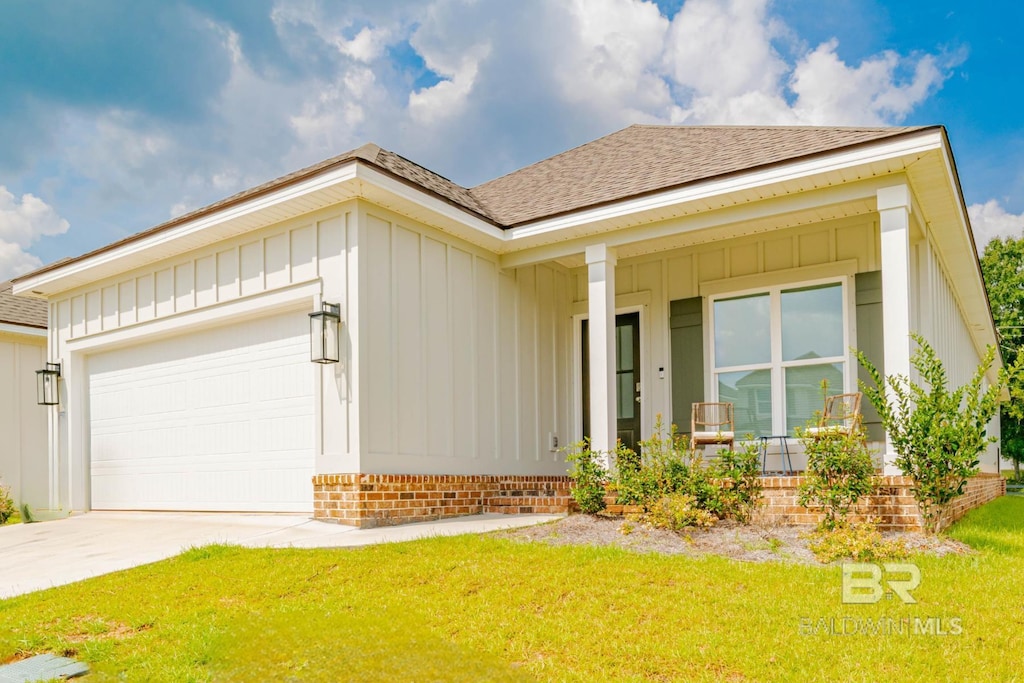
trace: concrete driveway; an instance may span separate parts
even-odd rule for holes
[[[0,527],[0,556],[4,560],[0,575],[0,599],[68,583],[165,559],[191,547],[214,543],[224,543],[255,547],[353,547],[385,542],[397,542],[432,536],[476,533],[531,525],[558,519],[560,515],[476,515],[445,520],[363,530],[313,520],[301,515],[222,513],[179,513],[91,512],[56,521]]]

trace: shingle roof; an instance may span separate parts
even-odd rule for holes
[[[583,208],[738,172],[921,130],[926,127],[881,128],[693,126],[668,126],[634,125],[627,128],[472,188],[472,196],[486,206],[496,222],[507,227]]]
[[[11,324],[46,329],[48,319],[48,306],[46,302],[38,299],[14,296],[12,292],[12,281],[0,283],[0,323]]]
[[[825,153],[922,130],[929,127],[838,128],[830,127],[632,126],[477,186],[467,189],[397,154],[370,143],[244,191],[75,258],[48,265],[28,275],[54,270],[67,262],[79,261],[291,184],[352,161],[362,161],[504,229],[539,219],[794,159]]]

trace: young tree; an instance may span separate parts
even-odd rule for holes
[[[859,361],[868,371],[875,385],[871,387],[861,382],[862,390],[875,407],[896,452],[895,465],[913,479],[913,493],[921,511],[926,531],[937,534],[948,522],[949,504],[962,495],[968,480],[979,468],[978,456],[994,438],[987,435],[986,428],[998,409],[1002,381],[985,388],[985,377],[995,358],[995,347],[990,346],[972,378],[967,384],[950,391],[943,364],[927,341],[919,334],[911,334],[918,347],[910,360],[922,380],[919,384],[902,375],[883,377],[862,352],[855,352]]]
[[[1011,400],[1002,404],[1000,411],[1002,454],[1014,462],[1015,478],[1021,478],[1020,468],[1024,460],[1024,374],[1020,371],[1024,360],[1022,349],[1024,345],[1024,236],[1017,238],[996,238],[989,242],[980,261],[995,323],[1000,337],[1000,345],[1007,373],[1007,385]]]

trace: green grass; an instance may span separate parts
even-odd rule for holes
[[[20,516],[18,513],[14,513],[2,524],[0,526],[4,526],[9,525],[18,524],[22,521]]]
[[[259,550],[220,546],[203,547],[161,563],[0,602],[0,661],[25,653],[70,653],[92,664],[89,681],[412,680],[468,681],[727,680],[1021,680],[1018,653],[1024,626],[1024,499],[1003,498],[973,512],[950,534],[982,549],[977,555],[914,559],[923,575],[914,606],[887,599],[874,606],[841,603],[841,568],[742,563],[719,558],[698,559],[635,554],[607,548],[553,547],[478,536],[433,539],[350,550]],[[801,635],[801,620],[883,617],[961,619],[962,635]]]

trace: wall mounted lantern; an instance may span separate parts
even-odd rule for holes
[[[319,364],[337,363],[340,359],[340,305],[323,302],[321,311],[309,314],[310,322],[311,361]]]
[[[61,363],[46,363],[45,369],[36,371],[37,377],[37,403],[40,405],[56,405],[59,403],[58,382],[61,375]]]

